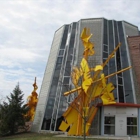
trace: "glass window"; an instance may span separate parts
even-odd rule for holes
[[[118,86],[118,90],[119,98],[119,102],[124,103],[124,97],[123,86],[119,85]]]
[[[103,71],[106,77],[107,74],[108,76],[108,65],[105,65],[104,69],[103,70]]]
[[[61,64],[56,64],[56,65],[55,69],[58,70],[59,69],[60,71],[61,67]]]
[[[114,27],[115,39],[115,46],[119,45],[118,44],[118,34],[117,27],[117,23],[118,22],[114,21]]]
[[[59,52],[59,56],[63,55],[64,54],[64,50],[60,50]]]
[[[70,47],[68,52],[69,54],[73,54],[73,48]]]
[[[115,135],[115,116],[105,116],[104,121],[104,134],[113,135]]]
[[[67,77],[64,77],[64,78],[63,84],[66,85],[64,84],[69,84],[69,79],[71,78]]]
[[[71,68],[71,61],[67,61],[66,66],[67,68]]]
[[[70,43],[69,47],[72,48],[74,47],[75,35],[75,30],[76,32],[75,28],[76,30],[76,24],[73,24],[71,35]]]
[[[127,135],[137,135],[137,126],[127,126]]]
[[[135,117],[128,117],[127,120],[127,125],[137,125],[137,118]]]
[[[104,30],[103,43],[107,45],[108,43],[108,30],[107,21],[108,20],[104,19]]]
[[[64,85],[63,84],[61,93],[63,96],[64,93],[70,90],[69,85]]]
[[[114,50],[114,38],[113,27],[112,20],[110,20],[109,23],[109,54],[113,52],[112,51]]]
[[[122,77],[118,77],[118,84],[121,85],[122,85]]]
[[[125,94],[126,102],[129,103],[134,103],[133,98],[132,92],[133,94],[132,90],[125,90]]]
[[[67,38],[68,30],[68,24],[67,26],[66,24],[65,29],[62,40],[60,48],[63,49],[65,48]]]
[[[127,117],[127,135],[137,135],[137,118],[135,117]]]
[[[108,46],[106,45],[104,45],[104,51],[107,52],[108,52]]]
[[[103,59],[103,63],[107,60],[105,59],[107,58]]]
[[[54,99],[52,98],[50,98],[48,102],[49,105],[53,105],[54,103]]]
[[[124,85],[125,93],[129,95],[126,97],[126,103],[134,103],[134,99],[133,95],[132,86],[130,75],[130,72],[129,71],[125,71],[123,74],[124,81],[123,79],[124,83]]]
[[[115,117],[113,116],[109,117],[111,116],[105,116],[105,125],[108,124],[106,125],[111,125],[109,124],[115,125]]]
[[[127,54],[127,44],[125,42],[125,37],[123,28],[122,23],[123,22],[118,22],[118,27],[119,27],[118,29],[119,33],[119,37],[121,44],[121,46],[124,46],[122,47],[120,47],[120,51],[121,53],[120,52],[121,64],[122,68],[125,68],[129,66],[128,59],[129,61]],[[127,94],[127,96],[125,98],[126,103],[134,103],[133,93],[132,89],[132,85],[133,85],[131,80],[130,71],[125,71],[123,74],[123,80],[124,84],[123,82],[125,94]]]
[[[57,63],[62,63],[63,57],[58,57],[57,59]]]
[[[53,79],[57,79],[55,78],[59,79],[60,72],[59,68],[58,70],[55,70]]]
[[[104,134],[113,135],[115,135],[115,126],[105,126],[105,129]]]
[[[71,61],[73,56],[73,54],[69,54],[67,58],[70,62]]]
[[[116,54],[117,58],[116,56],[117,68],[118,71],[121,70],[121,66],[120,53],[119,48]]]
[[[118,73],[117,75],[121,77],[122,77],[122,73]]]
[[[110,74],[116,72],[115,59],[113,58],[111,58],[109,62],[109,72]]]
[[[103,58],[108,58],[108,53],[104,52],[103,53]]]
[[[64,76],[70,76],[71,74],[71,68],[67,67],[66,66]]]

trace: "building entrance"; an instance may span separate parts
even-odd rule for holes
[[[115,117],[116,119],[115,131],[115,135],[118,136],[126,136],[126,117],[122,116],[117,116]]]

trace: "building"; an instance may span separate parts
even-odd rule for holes
[[[135,82],[135,88],[137,91],[135,92],[138,93],[140,93],[140,71],[139,73],[140,67],[140,60],[139,62],[140,58],[140,35],[136,36],[129,36],[127,37],[129,49],[130,50],[131,64],[133,68],[134,72],[133,71]],[[136,95],[136,98],[140,98],[139,95],[138,97],[136,93]]]
[[[32,127],[32,131],[39,132],[50,131],[55,132],[60,130],[58,128],[61,122],[63,112],[67,109],[68,105],[76,96],[76,94],[65,97],[64,98],[63,93],[69,89],[72,89],[73,87],[70,76],[71,76],[71,71],[73,66],[78,66],[83,56],[83,47],[81,42],[80,37],[81,32],[84,27],[90,28],[90,30],[93,35],[91,40],[95,45],[95,54],[89,58],[89,63],[91,67],[93,67],[98,64],[102,64],[118,44],[121,41],[121,46],[115,55],[104,69],[104,73],[107,75],[132,65],[132,56],[127,40],[127,38],[129,42],[129,37],[126,36],[138,36],[139,32],[138,27],[129,23],[125,21],[121,21],[109,20],[102,18],[93,18],[91,19],[82,19],[77,22],[74,22],[68,25],[64,25],[55,32],[44,76],[41,89],[40,91],[38,103],[35,116]],[[116,87],[114,91],[114,95],[117,103],[112,106],[101,106],[93,122],[90,130],[90,134],[103,135],[113,135],[120,136],[133,135],[140,136],[140,105],[138,105],[140,102],[140,95],[136,81],[137,77],[134,70],[135,66],[132,69],[122,73],[114,76],[109,79]]]

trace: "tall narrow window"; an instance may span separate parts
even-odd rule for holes
[[[113,135],[115,135],[115,116],[105,116],[104,121],[104,134]]]
[[[127,117],[127,135],[137,135],[137,118],[135,117]]]

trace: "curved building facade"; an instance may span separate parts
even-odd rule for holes
[[[108,20],[104,18],[93,18],[91,19],[82,19],[77,22],[72,23],[67,25],[64,25],[55,32],[46,68],[43,79],[38,102],[35,116],[32,127],[32,131],[37,132],[51,131],[54,132],[59,131],[59,126],[63,118],[62,115],[70,103],[77,95],[75,94],[64,97],[63,93],[73,88],[71,80],[71,71],[73,66],[79,66],[80,63],[83,56],[83,49],[82,43],[80,37],[81,32],[84,27],[89,28],[93,35],[91,39],[95,46],[94,48],[95,54],[88,59],[89,63],[91,67],[93,67],[104,62],[117,45],[121,42],[121,47],[107,65],[104,70],[105,75],[110,74],[132,65],[129,46],[128,47],[127,36],[135,36],[139,35],[139,31],[137,26],[131,24],[125,21]],[[93,122],[90,130],[90,134],[103,135],[116,135],[120,136],[133,135],[140,136],[140,129],[138,124],[140,121],[138,117],[140,114],[139,105],[137,105],[140,101],[138,97],[140,96],[136,88],[133,68],[127,71],[116,75],[108,79],[117,87],[114,91],[114,95],[117,103],[116,106],[101,106]],[[134,125],[128,125],[131,120]],[[116,132],[118,128],[120,131]],[[136,132],[131,132],[131,130],[134,131]]]

